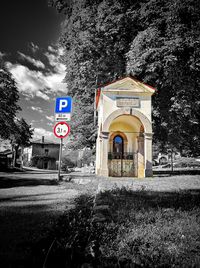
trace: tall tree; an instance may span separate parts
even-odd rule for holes
[[[23,118],[20,119],[15,119],[15,123],[13,127],[12,134],[10,135],[10,139],[13,151],[13,166],[16,166],[16,161],[18,154],[19,147],[25,147],[30,145],[30,141],[32,137],[33,133],[33,130],[30,125],[29,126]]]
[[[95,133],[93,125],[93,103],[94,91],[98,84],[103,84],[126,74],[131,74],[157,88],[157,92],[153,100],[154,139],[160,141],[163,146],[167,143],[181,150],[185,150],[194,155],[200,153],[200,145],[199,132],[200,124],[199,120],[200,116],[200,92],[199,88],[200,66],[200,6],[197,0],[136,0],[132,1],[116,0],[88,0],[78,1],[50,0],[58,10],[65,12],[66,17],[61,38],[61,43],[66,49],[64,61],[67,67],[66,80],[68,84],[69,92],[75,99],[75,105],[73,123],[74,136],[77,140],[76,146],[93,146]]]
[[[13,163],[15,167],[19,146],[28,146],[30,143],[30,139],[32,138],[33,130],[26,122],[23,118],[19,119],[16,118],[16,113],[21,109],[17,103],[19,99],[19,94],[14,80],[9,72],[6,68],[3,61],[1,59],[0,64],[0,136],[2,139],[6,139],[10,140],[13,150]]]
[[[68,1],[53,1],[58,10],[64,10],[67,15],[61,38],[61,43],[65,48],[66,53],[64,59],[66,66],[66,81],[68,85],[68,94],[74,97],[74,110],[72,122],[72,130],[74,137],[73,147],[78,148],[87,146],[92,148],[95,140],[96,128],[93,123],[94,103],[94,98],[96,87],[125,74],[125,53],[127,51],[130,35],[126,14],[126,11],[128,7],[127,2],[120,0],[113,0],[107,1],[103,0],[87,1],[89,0],[80,1],[76,0],[72,2]]]
[[[9,137],[12,131],[14,124],[14,119],[16,115],[16,114],[20,109],[20,108],[17,103],[17,102],[19,98],[19,94],[14,80],[11,76],[11,75],[5,67],[2,61],[0,61],[0,137],[4,139],[10,138]]]
[[[156,85],[158,91],[154,98],[154,108],[153,112],[155,140],[160,140],[163,146],[169,145],[170,147],[174,147],[181,151],[184,150],[193,155],[199,155],[200,151],[200,141],[199,137],[200,125],[200,90],[199,86],[200,68],[200,7],[196,0],[185,1],[175,0],[177,1],[149,0],[140,10],[139,15],[140,19],[139,23],[143,26],[131,43],[130,49],[127,55],[127,71],[152,84]]]

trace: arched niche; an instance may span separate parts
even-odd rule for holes
[[[113,152],[113,142],[115,137],[117,136],[121,136],[123,140],[124,152],[128,151],[127,150],[127,147],[128,141],[127,137],[124,133],[120,131],[115,131],[117,132],[113,132],[110,136],[109,141],[109,146],[110,152]]]
[[[118,109],[110,114],[105,121],[103,125],[103,127],[102,131],[105,132],[109,132],[109,128],[114,119],[122,115],[130,115],[139,119],[141,122],[144,129],[145,133],[152,133],[152,125],[148,118],[145,115],[138,111],[133,109],[132,109],[130,114],[130,109],[129,111],[121,109]]]

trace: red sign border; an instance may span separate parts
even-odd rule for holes
[[[54,130],[54,135],[58,138],[64,138],[68,136],[66,135],[68,135],[70,131],[70,126],[64,121],[60,121],[62,122],[58,122],[54,127],[53,132]],[[58,136],[55,131],[56,127],[59,125],[61,125],[59,124],[64,125],[62,124],[67,125],[68,129],[68,132],[63,136]]]

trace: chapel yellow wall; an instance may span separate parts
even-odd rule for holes
[[[116,101],[112,99],[112,94],[106,93],[107,94],[102,94],[102,102],[103,106],[99,115],[99,117],[101,117],[103,123],[105,121],[110,114],[118,109],[118,108],[116,105]],[[140,106],[138,107],[134,107],[134,109],[142,113],[151,121],[151,97],[148,95],[142,95],[138,96],[135,96],[139,98],[140,102]],[[127,95],[127,97],[131,97],[131,96],[135,97],[134,93],[129,93],[123,92],[123,94],[121,93],[123,96]],[[120,94],[117,95],[120,96]]]
[[[96,169],[97,174],[100,174],[102,169],[101,164],[105,157],[103,153],[102,145],[104,140],[102,137],[102,133],[108,129],[104,130],[104,125],[109,116],[120,109],[126,111],[126,113],[131,113],[131,109],[139,112],[145,116],[149,120],[150,124],[152,122],[151,115],[151,97],[153,93],[150,89],[147,88],[144,84],[130,80],[129,78],[124,78],[125,83],[121,82],[109,85],[103,88],[102,87],[101,95],[98,106],[98,136],[97,140]],[[141,122],[140,125],[137,120],[132,119],[132,123],[130,124],[125,123],[118,121],[114,119],[110,126],[109,131],[110,133],[108,138],[108,152],[112,149],[109,142],[109,138],[113,131],[136,132],[140,131]],[[152,158],[150,153],[151,149],[150,142],[146,141],[146,135],[145,140],[143,147],[144,152],[139,154],[138,165],[138,177],[145,177],[146,167],[146,161],[151,162]],[[140,105],[137,107],[118,107],[116,103],[116,98],[120,96],[124,96],[138,98]],[[128,141],[128,145],[127,152],[136,152],[138,149],[138,133],[125,133],[127,137]],[[144,131],[146,131],[145,125],[144,123]],[[128,115],[121,115],[123,116],[129,116]],[[144,89],[144,92],[141,91]],[[98,169],[100,172],[98,173]]]

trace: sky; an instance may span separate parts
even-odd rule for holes
[[[19,106],[23,109],[16,116],[20,118],[23,117],[27,123],[32,125],[35,130],[33,139],[37,139],[43,136],[51,140],[59,139],[54,137],[53,131],[53,127],[55,123],[54,118],[55,97],[67,96],[67,86],[63,81],[65,74],[65,68],[60,59],[63,54],[63,48],[59,47],[58,42],[61,29],[61,25],[64,19],[64,15],[58,13],[54,8],[48,7],[48,0],[22,0],[14,1],[2,0],[0,8],[0,23],[1,27],[0,34],[0,56],[5,62],[8,69],[16,81],[20,96]]]

